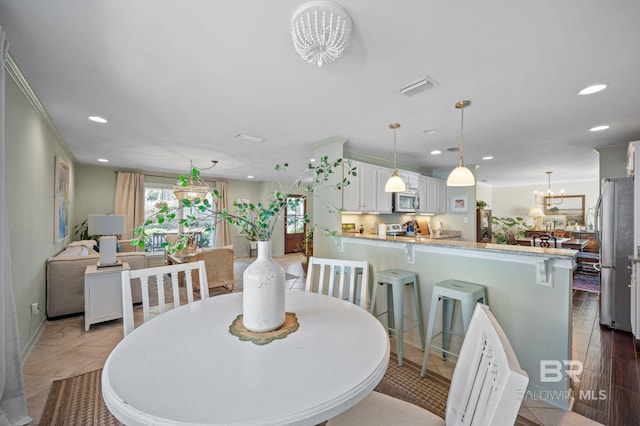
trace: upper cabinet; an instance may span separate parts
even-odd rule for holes
[[[367,213],[392,213],[392,194],[384,191],[385,184],[392,174],[392,169],[352,160],[352,164],[356,169],[357,176],[349,178],[350,184],[342,189],[344,212]],[[414,190],[419,193],[420,201],[420,207],[417,213],[440,214],[445,212],[445,204],[444,200],[445,184],[442,180],[426,176],[422,176],[414,172],[398,170],[399,176],[405,181],[408,190]]]
[[[385,185],[388,180],[392,174],[392,170],[387,168],[381,167],[377,167],[377,179],[378,177],[377,192],[378,197],[377,200],[377,212],[382,213],[392,213],[392,194],[385,191]]]
[[[343,208],[345,212],[391,213],[391,194],[384,192],[384,186],[387,180],[391,175],[391,170],[357,161],[352,161],[352,165],[356,167],[357,176],[349,178],[350,184],[343,188]]]
[[[419,188],[419,174],[417,173],[402,170],[398,170],[398,174],[404,181],[408,190],[412,189],[417,191]]]
[[[425,176],[419,176],[418,186],[420,197],[420,213],[435,214],[440,214],[445,213],[445,182],[436,178]]]

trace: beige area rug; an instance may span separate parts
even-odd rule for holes
[[[48,396],[41,420],[41,424],[46,425],[83,426],[96,425],[119,425],[118,421],[110,414],[103,401],[101,394],[101,376],[102,370],[98,370],[62,380],[54,381]],[[449,384],[449,380],[428,370],[427,378],[421,380],[420,373],[421,367],[405,359],[403,367],[399,367],[393,353],[386,373],[376,390],[422,407],[444,418]],[[516,425],[528,426],[536,424],[519,416]]]

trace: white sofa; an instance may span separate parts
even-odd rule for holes
[[[86,240],[72,243],[61,252],[47,260],[46,277],[46,312],[48,318],[52,318],[75,314],[84,313],[84,275],[86,267],[97,263],[99,259],[99,253],[92,249],[96,241]],[[146,267],[146,256],[144,252],[137,252],[122,252],[117,254],[117,259],[129,264],[131,269],[140,269]],[[133,299],[135,303],[141,302],[141,294],[139,286],[132,286]]]

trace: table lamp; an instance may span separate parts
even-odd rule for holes
[[[542,224],[542,218],[544,214],[540,208],[536,207],[529,210],[528,216],[533,217],[534,217],[534,230],[541,230]]]
[[[122,234],[126,231],[126,217],[123,215],[113,215],[91,214],[88,217],[88,233],[91,235],[100,235],[99,244],[99,251],[100,259],[97,265],[98,268],[103,267],[116,266],[121,265],[121,262],[116,260],[116,251],[117,239],[115,235]]]

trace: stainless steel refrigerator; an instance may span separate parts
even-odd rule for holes
[[[631,331],[630,306],[630,292],[631,272],[629,268],[629,255],[633,255],[633,243],[634,195],[632,178],[602,179],[601,193],[596,209],[596,234],[600,247],[601,288],[600,303],[600,323],[618,330]]]

